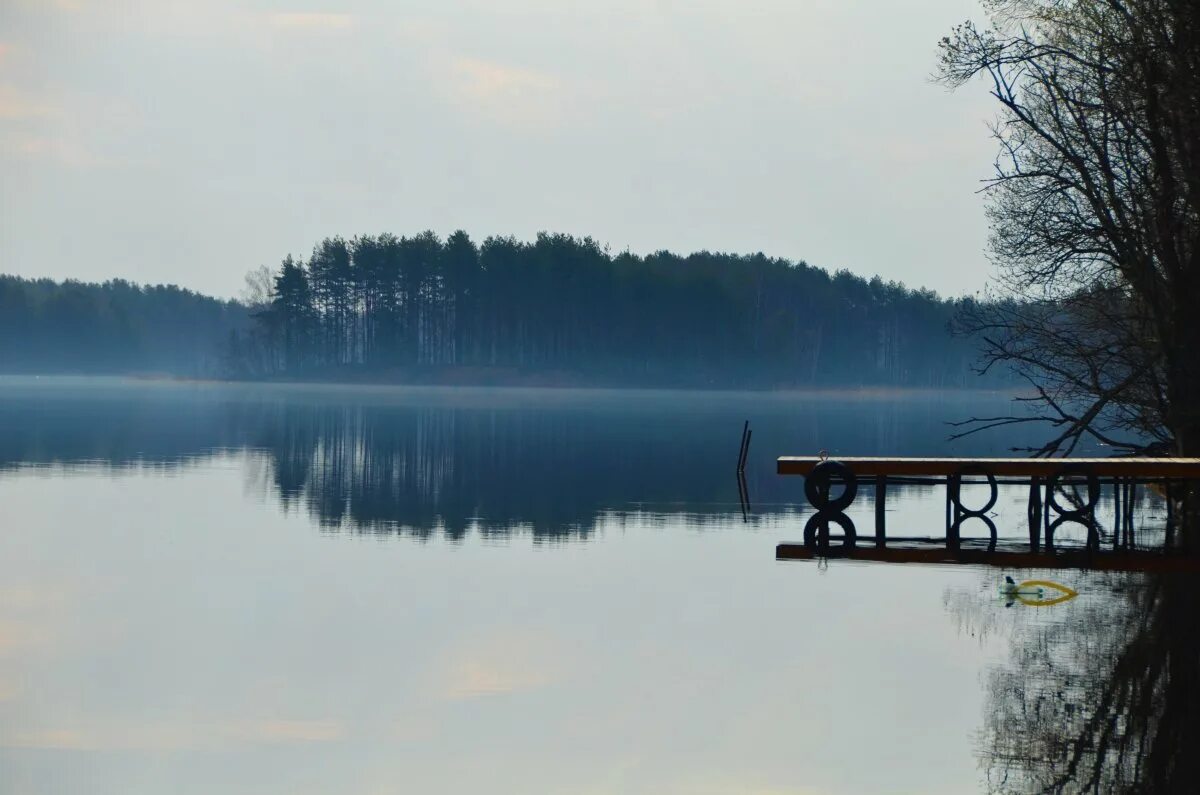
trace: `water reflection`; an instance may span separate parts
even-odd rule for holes
[[[0,379],[0,470],[27,467],[176,468],[220,452],[237,451],[253,459],[251,487],[269,493],[287,509],[307,511],[323,528],[460,540],[474,531],[486,538],[524,531],[544,540],[587,539],[602,521],[632,514],[647,522],[684,514],[697,526],[743,520],[755,524],[793,514],[801,497],[799,484],[774,475],[774,458],[782,453],[824,449],[843,454],[971,452],[969,446],[948,447],[944,419],[972,410],[981,401],[1007,405],[1007,396],[967,393],[878,396],[553,390],[401,389],[204,385],[93,381]],[[752,419],[755,433],[743,484],[734,476],[745,419]],[[993,443],[982,437],[970,441],[979,449]]]
[[[947,596],[952,609],[972,635],[1001,629],[1009,650],[985,675],[987,701],[979,745],[988,791],[999,793],[1159,793],[1194,792],[1200,784],[1200,759],[1194,751],[1200,738],[1200,642],[1194,629],[1195,616],[1200,614],[1200,593],[1193,574],[1075,573],[1073,578],[1081,598],[1051,607],[1006,610],[985,595],[994,593],[994,575],[988,575],[979,595],[961,592]]]
[[[1183,791],[1195,777],[1189,751],[1200,697],[1196,645],[1187,622],[1200,606],[1186,579],[1093,573],[1044,574],[1078,589],[1079,597],[1051,607],[1005,606],[997,587],[1004,571],[951,567],[774,564],[770,549],[801,530],[799,483],[773,474],[775,455],[829,449],[833,454],[994,455],[1016,441],[1010,436],[949,447],[941,423],[989,399],[978,395],[842,396],[542,392],[515,390],[396,390],[0,381],[0,483],[8,524],[0,539],[0,765],[13,791],[162,792],[433,791],[600,792],[967,792],[978,786],[977,753],[993,792]],[[461,539],[474,531],[492,538],[526,531],[539,540],[593,540],[588,544],[372,543],[355,532]],[[734,472],[743,420],[756,429],[746,473],[754,510],[745,532]],[[899,534],[941,531],[943,490],[914,487],[913,502],[929,505],[928,523],[889,521]],[[958,583],[949,604],[971,633],[989,632],[987,643],[967,642],[945,618],[937,598]],[[1013,528],[1023,533],[1024,491],[1012,494]]]

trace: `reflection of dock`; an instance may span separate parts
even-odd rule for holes
[[[776,546],[776,560],[810,560],[843,559],[870,562],[969,565],[984,565],[1015,569],[1059,569],[1066,568],[1163,573],[1177,572],[1200,573],[1200,558],[1146,550],[1100,550],[1085,548],[1059,548],[1052,551],[1031,551],[1028,544],[1021,542],[960,541],[957,548],[947,545],[946,539],[926,538],[888,538],[886,546],[824,546],[784,543]]]

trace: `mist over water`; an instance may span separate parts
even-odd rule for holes
[[[885,455],[1003,454],[1007,446],[1032,442],[1036,433],[981,435],[950,444],[947,421],[981,409],[1008,410],[1012,396],[987,392],[734,392],[291,385],[217,385],[137,381],[10,378],[0,383],[0,468],[177,468],[195,465],[218,453],[244,455],[256,490],[290,508],[303,508],[321,527],[377,531],[399,529],[424,534],[437,530],[458,538],[473,524],[493,532],[526,528],[536,536],[587,535],[603,512],[643,509],[725,520],[741,513],[734,474],[743,422],[749,420],[754,433],[746,473],[755,518],[793,510],[803,499],[801,482],[775,476],[775,457],[786,454]]]
[[[1174,737],[1190,737],[1191,721],[1146,693],[1186,693],[1195,664],[1130,666],[1146,654],[1192,659],[1177,629],[1187,588],[1139,575],[1050,572],[1081,594],[1054,608],[1008,607],[996,594],[999,570],[775,562],[775,544],[799,540],[806,515],[801,481],[773,474],[778,454],[1000,455],[1037,437],[1032,429],[948,443],[946,420],[1008,407],[1009,396],[990,393],[745,393],[240,385],[87,379],[0,378],[0,717],[0,765],[9,791],[171,792],[921,792],[1022,791],[1091,770],[1118,789],[1185,776]],[[889,531],[940,535],[944,506],[939,488],[889,490]],[[747,474],[751,510],[744,517],[734,474],[742,422],[754,429]],[[1002,532],[1023,535],[1024,493],[1004,493],[996,513]],[[1095,729],[1113,719],[1130,728],[1118,737]],[[870,500],[853,512],[863,531],[870,527]]]

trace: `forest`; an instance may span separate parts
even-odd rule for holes
[[[491,236],[478,245],[460,230],[443,241],[432,233],[327,238],[318,243],[307,261],[289,256],[260,293],[253,330],[237,338],[230,365],[242,376],[404,380],[432,370],[468,371],[483,379],[499,373],[548,373],[600,383],[709,386],[899,385],[929,387],[980,385],[971,368],[977,350],[973,340],[951,336],[949,326],[964,302],[943,300],[933,292],[820,268],[760,254],[745,256],[704,252],[681,256],[664,250],[643,257],[627,252],[612,254],[593,239],[543,233],[532,242]]]
[[[246,305],[233,301],[222,301],[174,286],[141,286],[119,279],[98,284],[0,275],[0,373],[163,373],[194,376],[216,376],[228,371],[225,347],[232,333],[246,328],[251,319]]]
[[[995,386],[1001,376],[979,379],[973,371],[977,342],[950,333],[953,319],[974,304],[970,299],[944,300],[932,292],[759,254],[692,253],[614,254],[593,239],[542,233],[532,242],[491,236],[478,245],[460,230],[444,240],[432,233],[325,238],[307,259],[287,256],[276,270],[251,271],[242,300],[219,300],[173,286],[141,286],[117,279],[100,284],[0,276],[0,373],[149,373],[242,379],[729,387],[880,386]]]

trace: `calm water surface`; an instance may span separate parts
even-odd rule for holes
[[[11,378],[0,382],[0,790],[13,793],[954,793],[1138,789],[1159,775],[1167,792],[1189,772],[1200,658],[1192,632],[1177,631],[1199,602],[1186,582],[1108,574],[1047,573],[1080,591],[1079,598],[1051,608],[1007,607],[997,596],[999,570],[775,561],[774,545],[802,537],[802,482],[773,475],[779,454],[995,455],[1035,439],[1008,433],[948,444],[945,420],[1007,408],[1007,397],[986,394],[822,395],[164,384],[131,381]],[[942,534],[942,492],[910,487],[890,496],[890,529],[912,535]],[[743,419],[755,428],[747,475],[752,506],[744,518],[733,473]],[[1004,494],[996,523],[1021,535],[1025,495]],[[870,502],[853,514],[869,528]]]

